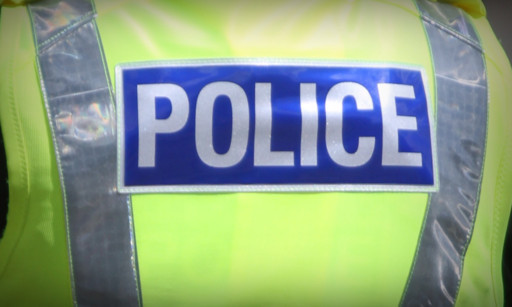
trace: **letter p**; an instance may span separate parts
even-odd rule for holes
[[[138,162],[139,167],[155,167],[156,137],[156,133],[172,133],[181,130],[185,125],[187,121],[189,113],[189,102],[188,97],[183,88],[175,84],[141,84],[137,86],[138,110],[138,129],[139,133]],[[166,119],[156,119],[156,106],[155,102],[157,97],[162,97],[170,100],[172,108],[171,114]]]

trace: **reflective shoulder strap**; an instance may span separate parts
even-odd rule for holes
[[[430,44],[436,80],[437,103],[437,139],[440,191],[430,195],[428,207],[414,261],[401,304],[405,306],[453,306],[456,300],[462,275],[464,257],[471,238],[478,206],[486,141],[487,117],[487,84],[485,64],[479,39],[467,15],[461,10],[449,5],[422,0],[417,2]]]
[[[59,169],[67,222],[67,233],[73,295],[75,305],[107,306],[136,306],[141,304],[137,274],[136,258],[130,202],[127,196],[118,194],[116,190],[116,156],[115,113],[110,82],[95,21],[95,8],[90,0],[37,1],[29,7],[37,53],[41,85],[51,128]]]

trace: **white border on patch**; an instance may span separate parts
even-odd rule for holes
[[[123,193],[201,193],[224,192],[333,192],[342,191],[365,192],[435,192],[439,190],[436,123],[434,121],[433,104],[428,84],[428,80],[425,69],[418,65],[391,63],[377,63],[350,61],[291,59],[281,59],[265,58],[225,59],[212,59],[175,60],[139,62],[118,64],[115,68],[117,125],[117,176],[118,192]],[[195,67],[214,66],[217,65],[236,65],[275,66],[284,65],[293,66],[359,68],[394,68],[420,71],[427,102],[428,116],[430,130],[434,185],[374,184],[259,184],[249,185],[245,184],[193,185],[162,185],[140,186],[124,186],[124,166],[125,162],[124,125],[123,71],[127,69],[138,68],[169,67]]]

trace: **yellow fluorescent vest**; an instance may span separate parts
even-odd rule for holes
[[[434,197],[428,193],[392,192],[241,193],[135,194],[129,196],[132,223],[135,254],[130,258],[135,274],[137,298],[134,303],[150,306],[173,305],[187,306],[264,305],[327,305],[394,306],[407,303],[407,291],[412,291],[415,264],[421,256],[430,257],[421,249],[424,226]],[[502,248],[512,201],[512,112],[510,84],[512,80],[510,65],[482,12],[481,3],[469,2],[474,18],[457,11],[473,25],[476,35],[454,32],[447,26],[430,27],[437,19],[433,12],[423,13],[429,3],[408,1],[265,1],[257,3],[218,1],[96,1],[93,13],[84,15],[96,22],[104,54],[104,68],[113,79],[116,64],[153,60],[229,58],[305,59],[422,66],[426,71],[429,96],[438,107],[442,79],[458,79],[458,72],[440,79],[441,69],[434,64],[437,48],[429,33],[437,28],[449,39],[461,39],[483,57],[487,92],[487,121],[482,158],[483,165],[474,212],[455,214],[461,220],[472,220],[467,231],[469,245],[463,247],[460,271],[455,272],[457,288],[453,300],[457,306],[499,306],[504,303],[501,273]],[[7,227],[0,243],[0,305],[69,305],[82,302],[81,295],[109,300],[109,293],[81,292],[82,281],[93,278],[76,269],[73,253],[69,249],[74,229],[66,210],[72,205],[61,187],[62,151],[58,156],[47,114],[48,93],[42,91],[45,66],[42,57],[61,36],[53,37],[46,43],[34,45],[36,10],[29,14],[26,7],[2,7],[0,25],[0,121],[7,152],[10,197]],[[101,216],[83,225],[83,234],[105,222]],[[63,14],[47,27],[66,25],[68,15]],[[438,146],[458,147],[458,142],[447,144],[438,134]],[[97,254],[91,245],[90,259],[112,256]],[[104,280],[91,280],[91,284],[111,286]],[[455,109],[464,107],[464,101],[457,101]],[[462,206],[456,202],[450,206],[455,211]]]

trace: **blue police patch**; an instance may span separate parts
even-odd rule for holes
[[[294,191],[369,190],[433,191],[437,189],[437,168],[431,104],[428,97],[425,74],[422,68],[392,65],[356,65],[348,63],[253,60],[235,61],[201,61],[125,64],[116,67],[118,126],[118,181],[120,192],[131,192]]]

